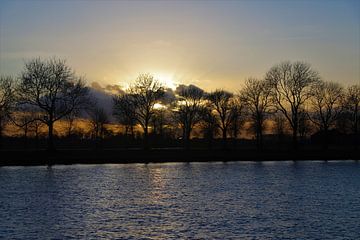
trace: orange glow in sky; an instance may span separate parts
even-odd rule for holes
[[[67,59],[68,64],[75,69],[78,74],[85,76],[89,83],[98,82],[103,86],[107,84],[119,84],[125,87],[135,80],[139,73],[151,73],[167,87],[174,88],[179,84],[194,84],[206,90],[221,88],[233,91],[238,90],[245,79],[249,77],[262,77],[271,66],[285,60],[299,60],[309,62],[321,75],[326,80],[349,84],[359,83],[360,77],[360,2],[354,0],[332,1],[98,1],[16,1],[2,0],[0,4],[0,73],[18,76],[26,60],[35,57],[50,57],[55,56]]]

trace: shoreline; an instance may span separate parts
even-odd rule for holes
[[[0,150],[1,155],[0,166],[28,166],[51,165],[93,164],[120,164],[143,163],[189,162],[209,162],[250,161],[256,162],[267,161],[317,161],[321,160],[325,161],[330,160],[360,160],[360,151],[355,149],[339,150],[299,150],[295,151],[291,150],[236,150],[232,149],[226,150],[216,150],[194,149],[190,150],[178,149],[154,149],[150,150],[130,149],[105,149],[101,150],[79,149],[60,149],[54,152],[49,152],[45,150],[24,150],[20,151],[10,150]]]

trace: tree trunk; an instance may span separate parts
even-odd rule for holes
[[[328,127],[324,127],[323,142],[323,149],[326,150],[328,149],[329,141],[329,134]]]
[[[144,149],[147,150],[149,149],[148,134],[148,126],[146,125],[144,129],[144,140],[143,138],[144,142]]]
[[[2,125],[3,127],[2,123],[2,119],[0,117],[0,150],[2,148],[3,142],[2,144],[3,136],[3,129]]]
[[[213,139],[213,135],[211,131],[213,130],[209,130],[207,138],[208,138],[208,149],[211,150],[212,148]]]
[[[185,138],[184,136],[185,149],[190,149],[190,142],[191,128],[189,127],[188,126],[186,130],[185,128]]]
[[[0,149],[2,148],[3,142],[2,144],[3,136],[3,130],[1,125],[1,121],[0,124]]]
[[[359,122],[358,115],[358,106],[355,107],[354,116],[355,114],[354,123],[354,148],[357,149],[358,149],[359,141],[360,136],[358,130],[358,120]]]
[[[125,136],[128,137],[129,126],[127,125],[125,125]]]
[[[28,143],[27,139],[28,127],[27,123],[24,127],[24,131],[23,140],[25,150],[27,147],[27,141]]]
[[[262,129],[258,129],[258,131],[257,138],[258,138],[257,142],[258,146],[257,146],[259,150],[261,150],[263,146],[263,138]]]
[[[222,135],[223,145],[223,149],[226,149],[227,147],[227,129],[225,128],[223,128]]]
[[[131,138],[134,139],[135,137],[134,133],[134,129],[133,125],[131,125],[130,130],[131,134]]]
[[[292,139],[293,149],[296,150],[298,149],[297,129],[296,127],[293,128]]]
[[[232,130],[233,131],[232,136],[233,134],[233,148],[236,149],[237,147],[238,127],[236,121],[235,124]]]
[[[49,121],[48,124],[48,134],[47,149],[49,151],[53,151],[55,150],[53,138],[53,125],[54,125],[53,121]]]

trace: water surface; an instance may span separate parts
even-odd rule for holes
[[[83,165],[44,167],[0,167],[0,238],[31,238],[38,239],[61,238],[116,238],[137,239],[141,238],[162,239],[180,238],[217,239],[360,239],[360,164],[353,161],[315,162],[248,162],[226,163],[190,163],[107,165]]]

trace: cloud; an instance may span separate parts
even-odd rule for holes
[[[90,96],[94,99],[96,103],[99,107],[103,108],[110,118],[111,120],[115,120],[111,117],[112,115],[114,102],[113,104],[113,97],[116,95],[125,93],[123,89],[122,89],[120,85],[107,85],[103,88],[100,83],[96,82],[92,82],[90,89]]]
[[[116,95],[120,94],[124,94],[124,91],[121,86],[116,84],[112,85],[107,85],[104,87],[102,87],[100,83],[96,82],[92,82],[91,86],[92,88],[98,90],[96,91],[101,91],[106,93]]]
[[[192,84],[188,85],[187,85],[182,84],[178,86],[175,91],[176,94],[181,95],[185,92],[194,91],[204,92],[204,90],[198,87],[197,86]]]
[[[165,93],[161,101],[164,105],[173,103],[176,99],[175,93],[171,88],[167,88],[166,90],[165,88]]]
[[[122,89],[120,85],[106,85],[104,88],[101,84],[97,82],[92,82],[90,89],[90,96],[99,107],[103,108],[113,122],[116,119],[112,117],[113,107],[114,106],[113,99],[114,96],[120,94],[125,94],[126,92]],[[166,105],[170,105],[176,100],[176,96],[181,94],[185,92],[190,92],[195,91],[204,92],[201,88],[191,84],[187,85],[182,84],[177,87],[175,91],[170,88],[166,88],[164,96],[161,100],[161,104]]]

